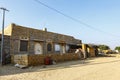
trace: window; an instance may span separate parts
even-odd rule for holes
[[[55,52],[60,53],[60,45],[59,44],[55,44]]]
[[[20,51],[27,51],[28,49],[28,41],[24,40],[20,40]]]
[[[52,46],[49,42],[47,45],[47,51],[52,51]]]

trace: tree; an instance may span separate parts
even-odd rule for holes
[[[118,46],[114,48],[116,49],[114,50],[118,50],[120,53],[120,46]]]
[[[105,45],[99,45],[99,49],[102,50],[109,50],[110,49],[109,46]]]

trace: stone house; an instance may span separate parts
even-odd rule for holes
[[[9,44],[10,51],[9,49],[11,55],[12,54],[46,54],[61,53],[65,54],[63,53],[68,53],[73,49],[78,48],[76,47],[80,47],[79,45],[82,43],[81,40],[75,39],[74,37],[62,34],[55,33],[47,31],[47,29],[41,30],[30,28],[29,28],[22,26],[14,24],[10,24],[6,29],[5,27],[4,33],[5,35],[10,36],[10,46]]]

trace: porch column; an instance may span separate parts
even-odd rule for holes
[[[87,50],[86,44],[82,44],[82,47],[84,58],[88,58],[86,56],[86,48]]]

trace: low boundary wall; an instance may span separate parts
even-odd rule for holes
[[[44,64],[44,60],[46,57],[50,57],[52,60],[56,62],[56,63],[65,61],[76,60],[80,59],[80,58],[79,54],[75,53],[67,53],[65,54],[44,54],[40,55],[30,54],[24,54],[12,55],[12,59],[11,57],[12,61],[12,63],[17,64],[19,64],[29,66],[42,65]]]

